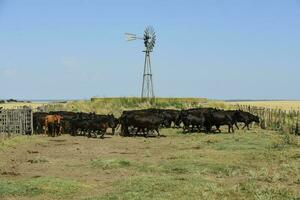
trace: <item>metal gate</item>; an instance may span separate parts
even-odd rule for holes
[[[33,118],[32,109],[31,109],[27,107],[22,107],[24,108],[12,109],[0,109],[0,133],[17,134],[33,134]]]

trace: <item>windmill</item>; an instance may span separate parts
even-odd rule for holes
[[[142,52],[145,52],[144,70],[143,74],[143,78],[141,96],[142,99],[152,100],[155,98],[154,91],[152,76],[151,64],[150,55],[155,45],[156,39],[156,35],[154,30],[153,27],[149,26],[145,29],[143,37],[138,36],[135,34],[129,33],[125,33],[125,35],[127,39],[127,41],[132,41],[137,39],[144,40],[145,50]]]

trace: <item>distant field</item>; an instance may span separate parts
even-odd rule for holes
[[[19,107],[26,106],[30,107],[34,109],[40,106],[46,105],[48,103],[41,103],[37,102],[29,103],[18,102],[15,102],[11,103],[6,103],[0,104],[0,107],[2,107],[6,109],[18,108]]]
[[[276,109],[291,110],[300,110],[300,101],[243,101],[239,102],[228,102],[229,104],[234,105],[245,105],[261,107]]]

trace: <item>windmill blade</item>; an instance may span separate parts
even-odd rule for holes
[[[153,27],[152,26],[148,26],[148,28],[147,26],[144,32],[144,42],[145,46],[148,51],[152,51],[153,47],[154,48],[156,40],[156,35]]]
[[[127,41],[131,41],[136,40],[136,34],[129,33],[125,33],[125,36]]]
[[[131,33],[127,33],[126,31],[125,35],[130,36],[136,36],[136,34]]]

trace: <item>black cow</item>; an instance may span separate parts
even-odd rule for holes
[[[143,114],[147,115],[156,114],[160,115],[165,119],[162,122],[161,126],[164,127],[168,128],[171,127],[172,119],[172,115],[167,111],[162,109],[152,108],[148,108],[150,109],[135,110],[123,111],[122,115],[124,116],[134,114],[132,115],[139,114]]]
[[[138,112],[132,111],[125,111],[120,118],[121,130],[122,135],[127,136],[129,136],[131,132],[132,133],[136,134],[141,131],[146,137],[149,132],[149,131],[153,131],[155,130],[158,134],[159,136],[159,127],[161,127],[163,123],[164,125],[166,120],[164,115],[160,113],[156,112],[152,112],[146,111],[147,112],[136,111]]]
[[[77,118],[72,120],[71,125],[71,135],[75,136],[76,135],[80,132],[89,137],[91,137],[93,133],[96,136],[100,134],[100,137],[103,138],[107,130],[107,128],[115,128],[116,126],[116,120],[113,115],[100,115],[90,116],[89,119],[86,115],[84,118],[79,118],[83,116],[82,115]]]
[[[173,122],[173,127],[176,128],[180,127],[180,112],[179,110],[169,109],[163,109],[162,111],[162,115],[163,114],[167,115],[165,117],[171,122]]]
[[[113,114],[110,114],[106,115],[98,115],[94,116],[97,118],[95,119],[98,119],[103,122],[103,121],[107,121],[108,127],[109,128],[113,129],[112,130],[112,133],[114,136],[115,132],[115,131],[119,123],[119,120],[116,118],[115,118]]]
[[[260,121],[259,117],[248,112],[243,111],[239,110],[238,113],[239,111],[239,116],[237,120],[237,122],[243,122],[245,124],[243,128],[242,128],[243,130],[246,126],[248,130],[250,129],[249,126],[252,122],[255,122],[259,124],[260,122]]]
[[[228,125],[228,132],[230,133],[231,131],[234,132],[233,126],[236,122],[236,113],[226,111],[222,110],[217,110],[219,111],[211,111],[207,113],[205,113],[205,126],[207,131],[211,131],[212,126],[215,126],[218,131],[221,132],[220,127],[220,126],[224,125]]]
[[[186,130],[193,131],[196,126],[199,132],[201,128],[203,128],[206,123],[207,119],[206,114],[211,112],[218,111],[217,109],[213,108],[192,108],[194,109],[181,110],[179,118],[179,123],[183,122],[184,128],[183,126],[184,131]],[[191,129],[190,127],[191,125]]]
[[[204,126],[205,118],[203,114],[198,115],[186,113],[182,113],[181,117],[183,125],[183,131],[185,132],[186,130],[190,132],[193,131],[193,128],[196,127],[200,133],[202,127]]]

